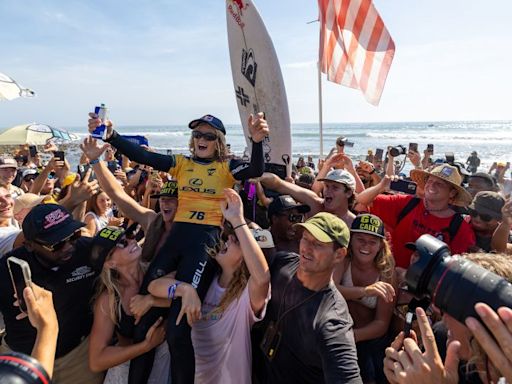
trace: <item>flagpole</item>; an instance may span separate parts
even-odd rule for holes
[[[319,111],[319,123],[320,145],[320,157],[323,157],[323,118],[322,97],[322,92],[321,71],[321,63],[317,61],[318,79],[318,89]]]

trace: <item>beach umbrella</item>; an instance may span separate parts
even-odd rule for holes
[[[0,101],[5,100],[11,100],[15,99],[19,97],[31,97],[35,96],[35,92],[18,84],[15,80],[4,74],[0,72]]]
[[[24,144],[35,145],[43,145],[47,143],[47,141],[53,139],[57,142],[66,142],[80,139],[77,135],[71,134],[66,130],[54,128],[45,124],[31,123],[33,124],[24,124],[5,129],[0,132],[0,145],[20,145]]]

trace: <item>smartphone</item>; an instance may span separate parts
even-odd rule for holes
[[[80,176],[80,180],[84,180],[85,176],[87,172],[91,167],[89,164],[81,164],[77,166],[77,171]],[[96,178],[94,171],[92,171],[90,175],[89,181],[97,179]]]
[[[375,154],[374,159],[378,161],[382,161],[383,155],[383,149],[379,148],[377,148]]]
[[[18,300],[20,310],[24,313],[27,313],[27,309],[23,294],[24,289],[28,286],[28,287],[32,288],[31,270],[27,262],[18,258],[14,257],[9,257],[7,260],[8,267],[11,278],[12,283],[16,296]]]
[[[352,142],[346,141],[345,144],[346,147],[354,147],[354,143]]]
[[[120,168],[117,161],[108,161],[107,166],[109,170],[113,173]]]
[[[412,181],[402,180],[398,180],[396,181],[392,181],[390,185],[390,189],[397,192],[401,192],[407,194],[415,195],[416,193],[417,185],[416,183]]]
[[[449,164],[453,164],[454,162],[454,153],[452,152],[446,152],[445,154],[446,162]]]
[[[427,151],[431,154],[433,155],[434,153],[434,144],[427,144]]]
[[[37,147],[35,145],[31,145],[30,147],[29,145],[29,151],[30,157],[34,158],[37,154]]]
[[[60,161],[64,161],[65,159],[64,151],[54,151],[54,157],[60,160]]]
[[[409,147],[408,150],[411,151],[418,152],[418,143],[409,143]]]

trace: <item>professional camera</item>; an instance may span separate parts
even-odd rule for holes
[[[397,146],[389,148],[389,152],[392,157],[396,157],[398,156],[407,154],[407,150],[406,147],[401,145],[397,145]]]
[[[474,308],[475,304],[479,302],[485,303],[495,310],[503,306],[512,308],[512,285],[505,279],[458,255],[451,255],[448,246],[441,241],[430,235],[422,235],[415,243],[418,259],[408,269],[405,278],[409,290],[417,299],[428,298],[437,307],[462,323],[470,316],[478,318]]]

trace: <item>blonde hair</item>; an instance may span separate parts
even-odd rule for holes
[[[377,254],[374,258],[373,263],[374,267],[379,271],[380,275],[382,281],[390,283],[393,281],[395,265],[395,261],[388,242],[386,239],[379,238],[381,242],[381,247]],[[347,255],[351,261],[353,257],[351,244],[353,243],[350,242]]]
[[[108,300],[108,304],[107,313],[114,324],[118,327],[122,312],[120,275],[118,271],[112,268],[105,267],[105,263],[100,274],[96,281],[96,291],[92,299],[93,304],[103,293],[106,293]],[[147,263],[139,262],[140,271],[145,272],[147,268]],[[105,259],[105,261],[110,259],[114,251],[119,248],[114,247],[109,253]]]
[[[214,158],[215,160],[224,161],[228,159],[229,153],[227,148],[225,136],[221,131],[215,130],[215,132],[217,139],[215,142],[215,151]],[[189,141],[189,149],[192,155],[195,156],[194,139],[192,134]]]
[[[219,304],[211,313],[214,314],[222,314],[232,302],[240,297],[248,282],[250,275],[249,271],[243,259],[241,263],[235,271],[223,295]],[[225,244],[224,239],[220,238],[218,242],[213,248],[207,247],[206,251],[211,258],[215,259],[218,253],[224,248]]]

